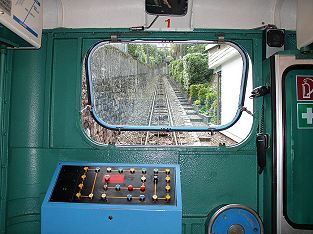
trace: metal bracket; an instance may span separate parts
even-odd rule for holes
[[[146,26],[137,26],[128,28],[131,30],[129,31],[143,31],[143,30],[151,28],[152,26],[156,21],[159,17],[159,15],[157,15],[149,25],[145,27]]]
[[[223,34],[218,34],[217,36],[218,38],[217,43],[220,44],[224,44],[225,42],[225,35]]]
[[[81,108],[80,114],[81,114],[88,110],[89,111],[93,110],[92,109],[91,105],[86,105],[82,110]]]
[[[245,107],[243,105],[241,108],[240,106],[240,111],[243,112],[245,111],[246,113],[252,116],[254,116],[254,114]]]
[[[114,43],[118,42],[118,35],[116,34],[111,34],[111,42]]]

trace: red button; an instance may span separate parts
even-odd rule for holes
[[[128,191],[133,191],[133,186],[131,185],[128,186]]]
[[[111,181],[110,180],[110,175],[106,174],[105,176],[104,174],[104,178],[105,182]]]
[[[140,188],[140,191],[144,192],[145,190],[145,186],[142,185]]]

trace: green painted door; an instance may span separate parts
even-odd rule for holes
[[[296,228],[302,228],[309,229],[313,228],[313,139],[313,65],[295,65],[290,67],[285,71],[283,76],[284,88],[283,96],[284,134],[284,215],[289,224]]]

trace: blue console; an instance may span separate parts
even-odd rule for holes
[[[180,234],[182,231],[182,207],[180,177],[179,165],[144,165],[89,163],[59,163],[51,182],[41,208],[41,230],[43,234],[48,233],[137,233],[158,234],[162,233],[175,234]]]

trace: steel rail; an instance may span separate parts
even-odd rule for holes
[[[148,126],[151,126],[153,123],[153,118],[157,113],[157,124],[160,125],[160,122],[163,121],[162,124],[164,124],[164,118],[161,118],[162,107],[160,107],[163,103],[164,100],[166,110],[168,126],[173,126],[173,117],[170,104],[169,99],[165,85],[164,78],[159,77],[158,80],[158,84],[156,85],[156,89],[153,96],[151,108],[149,116]],[[179,145],[178,144],[177,136],[175,132],[171,132],[172,138],[172,140],[175,145]],[[148,145],[149,141],[149,138],[151,131],[147,131],[145,139],[144,145]],[[159,144],[159,139],[161,138],[160,133],[159,131],[157,139]],[[157,96],[163,96],[162,99],[159,98],[158,100],[157,99]],[[155,104],[160,105],[157,109]],[[156,99],[157,100],[158,102],[156,104]],[[162,100],[162,102],[160,102],[161,99]]]

